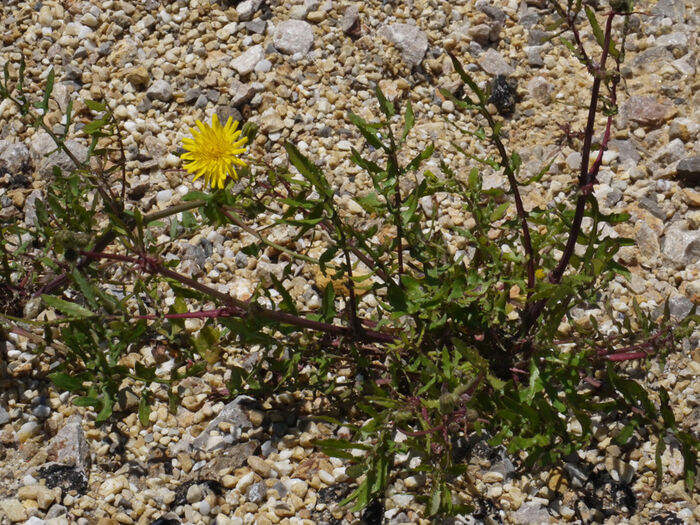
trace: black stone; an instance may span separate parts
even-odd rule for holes
[[[47,488],[52,489],[56,487],[60,487],[64,493],[74,490],[79,494],[83,495],[87,492],[88,484],[88,480],[84,472],[76,467],[55,463],[43,467],[38,470],[39,479],[44,479]]]
[[[384,512],[385,508],[383,502],[377,499],[373,499],[365,509],[362,516],[362,523],[365,525],[381,525],[383,520]]]
[[[509,114],[514,111],[517,99],[517,81],[514,79],[510,79],[503,75],[499,75],[492,81],[491,90],[491,95],[489,99],[489,102],[493,103],[501,114]]]

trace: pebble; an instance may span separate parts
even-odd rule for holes
[[[23,424],[17,432],[17,438],[21,444],[23,443],[39,433],[40,429],[40,425],[34,421],[30,421]]]
[[[238,73],[242,77],[247,75],[254,71],[259,62],[264,59],[265,53],[262,45],[254,45],[237,58],[231,61],[231,65]]]
[[[170,102],[173,97],[173,93],[172,88],[170,82],[163,80],[155,80],[147,91],[147,95],[150,99],[165,102]]]
[[[282,53],[290,55],[299,54],[303,56],[307,54],[313,45],[314,37],[313,29],[311,25],[301,20],[287,20],[277,25],[273,37],[273,44],[275,48]]]

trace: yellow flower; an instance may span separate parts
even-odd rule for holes
[[[544,270],[542,269],[537,269],[535,273],[535,277],[540,280],[544,278],[546,274]]]
[[[205,179],[205,185],[209,185],[213,188],[223,188],[227,176],[237,179],[237,174],[234,165],[246,167],[248,165],[237,156],[246,152],[245,146],[248,137],[239,138],[242,132],[237,129],[239,122],[229,118],[225,126],[221,126],[216,113],[212,118],[212,123],[211,127],[197,120],[196,124],[199,129],[191,128],[192,138],[183,139],[183,147],[187,152],[180,157],[188,162],[184,167],[191,174],[196,174],[194,180],[203,175]]]

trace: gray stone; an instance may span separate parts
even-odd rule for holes
[[[672,318],[680,320],[686,317],[690,312],[694,305],[694,304],[690,299],[683,295],[675,295],[669,298],[669,312]],[[660,312],[663,313],[663,308]]]
[[[234,107],[238,107],[251,101],[257,92],[252,84],[248,83],[241,83],[239,80],[235,79],[231,82],[229,92],[231,96],[231,105]]]
[[[671,107],[658,101],[655,96],[642,96],[634,95],[625,102],[622,107],[623,112],[629,120],[636,122],[644,126],[656,127],[662,124],[671,117]]]
[[[491,31],[491,27],[486,24],[480,24],[470,27],[467,31],[468,36],[478,43],[483,46],[488,45],[490,39]]]
[[[249,21],[244,24],[247,30],[253,33],[259,34],[263,34],[265,31],[267,26],[267,22],[260,18],[254,19],[256,20]]]
[[[484,0],[477,0],[475,6],[478,10],[483,12],[493,19],[499,22],[504,23],[506,18],[506,14],[503,10],[493,6],[491,1]]]
[[[494,76],[499,75],[509,76],[514,73],[515,69],[509,65],[499,52],[494,49],[490,48],[478,58],[478,63],[482,70]]]
[[[29,163],[30,159],[30,150],[25,144],[0,140],[0,168],[2,168],[10,173],[15,174],[21,171],[23,167]]]
[[[637,244],[641,256],[646,262],[650,262],[656,259],[660,252],[659,240],[657,235],[651,227],[644,221],[640,219],[635,226],[634,233],[634,238]]]
[[[150,99],[154,100],[158,100],[164,102],[168,102],[172,100],[173,94],[171,85],[168,81],[164,80],[156,80],[147,91],[147,95]]]
[[[357,34],[359,30],[361,23],[358,8],[354,3],[346,8],[343,14],[340,25],[342,31],[346,34]]]
[[[67,509],[65,506],[58,504],[53,504],[49,509],[46,514],[44,518],[46,521],[53,519],[58,518],[67,514]]]
[[[307,54],[313,45],[314,38],[312,26],[306,22],[299,20],[287,20],[277,25],[273,37],[273,44],[276,50],[282,53],[293,55],[299,52],[302,56]]]
[[[259,442],[255,440],[239,443],[219,451],[215,454],[213,458],[205,464],[199,472],[200,479],[218,479],[220,471],[227,470],[232,471],[242,466],[246,463],[247,458],[254,454],[259,446]]]
[[[526,46],[525,49],[528,65],[532,67],[541,67],[545,64],[541,54],[542,46]]]
[[[257,72],[261,72],[265,73],[270,71],[272,68],[272,64],[269,60],[265,59],[263,59],[257,63],[254,70]]]
[[[409,24],[392,24],[383,26],[379,30],[379,35],[390,41],[398,47],[405,62],[409,65],[413,67],[421,63],[424,57],[428,47],[428,42],[426,34],[417,26]]]
[[[74,466],[87,474],[90,466],[90,449],[85,437],[82,426],[82,417],[75,415],[70,417],[56,435],[50,442],[47,448],[47,460],[65,465]]]
[[[36,199],[43,199],[43,195],[40,189],[34,189],[25,200],[24,205],[24,211],[25,215],[24,219],[26,226],[34,226],[37,220],[36,209]]]
[[[56,151],[56,146],[54,142],[48,134],[42,131],[35,134],[30,145],[30,151],[38,166],[37,171],[40,175],[47,176],[52,174],[54,166],[58,166],[63,172],[71,172],[77,168],[77,166],[63,149]],[[87,147],[77,140],[66,140],[65,145],[78,162],[84,162],[87,158]]]
[[[194,103],[198,99],[201,94],[201,89],[198,87],[194,87],[187,90],[184,95],[184,101],[186,104],[190,104]]]
[[[62,79],[66,81],[77,82],[81,82],[82,75],[82,71],[77,67],[71,64],[69,64],[64,67],[64,74]]]
[[[230,424],[234,429],[231,433],[237,433],[254,428],[243,409],[242,405],[254,403],[254,399],[248,396],[241,395],[225,406],[219,414],[208,424],[206,428],[192,443],[193,448],[203,449],[206,445],[210,435],[213,430],[218,430],[219,424],[225,422]]]
[[[542,76],[538,76],[531,79],[528,83],[527,87],[531,96],[541,103],[547,105],[551,102],[552,97],[551,94],[553,90],[553,86]]]
[[[679,54],[675,56],[685,55],[688,51],[688,38],[684,33],[678,32],[674,32],[660,36],[656,39],[655,44],[657,46],[668,48],[672,50],[678,50]]]
[[[661,164],[666,165],[671,164],[678,161],[684,157],[686,153],[684,144],[681,139],[676,138],[671,141],[660,149],[654,158],[655,161]]]
[[[641,157],[633,140],[625,140],[611,139],[608,144],[608,149],[612,151],[617,151],[619,154],[619,159],[622,164],[628,161],[636,163],[641,159]]]
[[[674,22],[681,23],[685,21],[686,12],[685,1],[683,0],[659,0],[656,5],[652,9],[652,14],[657,15],[664,16],[672,19]]]
[[[0,406],[0,426],[4,425],[10,421],[10,417],[8,413],[4,407]]]
[[[251,20],[253,16],[261,6],[263,0],[245,0],[237,4],[236,9],[240,21],[245,21]]]
[[[694,185],[700,185],[700,156],[696,156],[685,158],[679,161],[676,168],[676,177],[687,184]]]
[[[696,263],[700,258],[700,230],[684,230],[674,225],[665,232],[662,251],[672,262],[679,264],[685,264]]]
[[[265,53],[262,45],[254,45],[247,50],[242,54],[233,60],[232,60],[230,64],[241,76],[245,76],[251,73],[259,62],[264,59]]]
[[[550,515],[545,507],[540,502],[525,502],[520,507],[512,516],[513,523],[519,525],[527,525],[544,524],[550,522]]]

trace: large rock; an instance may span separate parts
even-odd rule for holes
[[[275,48],[282,53],[293,55],[298,53],[302,55],[306,55],[312,47],[314,39],[313,31],[311,25],[304,21],[298,20],[287,20],[277,25],[273,37],[273,44]]]
[[[419,64],[423,59],[427,50],[428,44],[427,36],[421,29],[414,25],[401,23],[382,26],[379,31],[379,35],[387,39],[393,43],[398,47],[405,62],[413,67]]]

